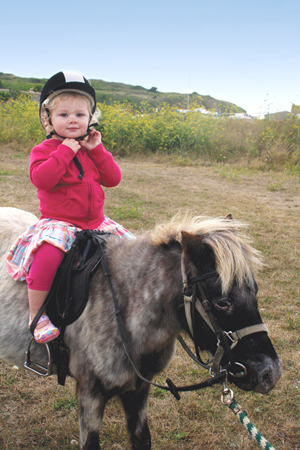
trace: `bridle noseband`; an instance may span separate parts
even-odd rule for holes
[[[193,359],[201,366],[209,370],[211,375],[218,374],[224,370],[220,364],[225,353],[228,360],[228,366],[226,369],[230,375],[236,378],[243,377],[247,374],[247,370],[245,366],[235,360],[231,350],[236,346],[239,340],[246,336],[259,332],[268,332],[266,325],[262,323],[249,326],[233,332],[231,331],[226,332],[219,326],[217,320],[213,314],[210,301],[206,297],[202,282],[207,279],[218,276],[218,272],[214,271],[188,279],[186,271],[186,260],[182,252],[181,261],[181,267],[183,287],[183,292],[185,315],[190,334],[195,343],[195,347],[197,358],[191,351],[180,336],[179,340],[181,344],[191,357],[193,354]],[[215,353],[210,362],[204,363],[201,358],[198,349],[200,346],[196,341],[196,329],[195,320],[196,310],[216,336],[217,342],[217,348]],[[196,295],[197,290],[199,293],[199,299]],[[239,371],[233,372],[234,368]]]

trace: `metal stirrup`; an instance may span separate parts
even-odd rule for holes
[[[53,374],[51,352],[49,346],[47,343],[41,345],[45,345],[47,352],[47,358],[48,360],[46,366],[44,366],[37,362],[31,360],[30,357],[30,348],[33,342],[35,342],[35,340],[33,336],[29,343],[25,356],[24,368],[34,372],[35,373],[42,376],[47,377]]]

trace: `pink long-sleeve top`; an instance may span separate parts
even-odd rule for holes
[[[80,173],[74,161],[75,153],[69,146],[63,145],[61,141],[56,139],[49,139],[34,147],[30,156],[30,179],[37,189],[37,193],[40,203],[41,219],[48,218],[66,221],[82,229],[95,229],[105,220],[103,211],[105,195],[101,185],[108,187],[113,187],[119,184],[121,180],[121,171],[118,165],[114,160],[112,154],[105,149],[102,143],[90,151],[86,151],[83,147],[77,152],[76,156],[82,167],[84,174],[81,180],[79,177]]]

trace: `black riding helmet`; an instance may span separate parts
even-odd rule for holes
[[[39,117],[42,124],[41,117],[42,112],[46,111],[48,115],[50,124],[51,126],[50,115],[47,105],[52,98],[62,93],[69,92],[79,93],[87,97],[91,106],[91,118],[95,111],[96,107],[96,97],[94,88],[92,87],[84,76],[75,73],[67,72],[59,72],[51,77],[46,83],[43,88],[40,96]],[[82,139],[89,134],[91,125],[96,126],[98,123],[94,123],[88,125],[87,133],[78,139]],[[53,130],[47,137],[47,139],[56,134]]]

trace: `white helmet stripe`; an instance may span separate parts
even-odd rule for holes
[[[85,82],[83,76],[81,75],[69,72],[63,72],[65,79],[66,83],[71,82],[80,82],[84,83]]]

